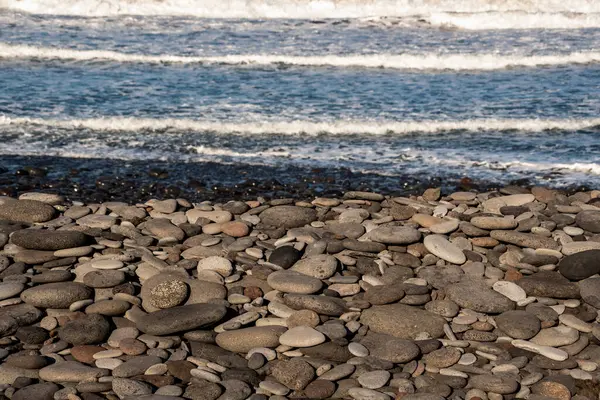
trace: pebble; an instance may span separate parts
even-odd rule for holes
[[[453,264],[464,264],[466,260],[466,257],[460,248],[450,242],[442,235],[430,235],[424,238],[424,247],[433,254]]]
[[[288,330],[279,337],[280,344],[292,347],[312,347],[325,342],[326,338],[322,333],[308,326],[298,326]]]

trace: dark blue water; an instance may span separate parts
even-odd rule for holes
[[[410,174],[425,176],[463,175],[498,182],[524,178],[553,185],[600,185],[600,16],[583,8],[588,3],[573,1],[573,7],[583,7],[580,14],[558,12],[541,18],[501,12],[481,15],[436,13],[399,18],[293,19],[211,19],[194,16],[68,16],[38,15],[15,12],[12,2],[4,0],[9,8],[0,12],[0,154],[47,155],[71,157],[198,162],[212,161],[248,165],[340,167],[387,176]],[[491,19],[505,23],[500,29],[485,29]]]

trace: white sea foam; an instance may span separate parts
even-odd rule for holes
[[[596,28],[600,27],[600,13],[550,13],[542,12],[538,13],[516,12],[491,12],[487,13],[437,13],[423,17],[422,20],[433,26],[449,28],[456,28],[466,30],[483,30],[520,29],[575,29]]]
[[[476,119],[452,121],[391,121],[339,120],[328,122],[320,122],[296,120],[292,121],[242,122],[231,123],[227,122],[167,118],[163,119],[115,117],[82,119],[70,119],[12,118],[0,115],[0,126],[39,125],[53,128],[72,129],[87,129],[101,131],[137,132],[144,131],[182,131],[213,132],[219,134],[233,134],[266,135],[270,134],[293,135],[303,134],[310,135],[326,134],[339,135],[365,134],[372,135],[426,133],[431,134],[460,130],[476,132],[510,131],[535,132],[554,130],[573,131],[600,127],[600,118],[576,119]]]
[[[85,61],[100,60],[124,63],[162,64],[166,63],[187,64],[264,65],[290,65],[310,67],[355,68],[380,68],[405,70],[448,71],[486,71],[510,68],[567,65],[600,63],[600,52],[579,52],[556,55],[534,55],[468,54],[415,54],[339,55],[305,56],[270,55],[258,54],[216,56],[212,57],[194,56],[133,54],[104,50],[81,50],[8,44],[0,44],[0,59],[35,59],[69,61]]]
[[[445,12],[460,13],[510,12],[519,11],[529,13],[600,13],[600,2],[595,0],[408,0],[0,0],[0,8],[15,10],[39,14],[47,14],[91,16],[138,15],[179,15],[216,18],[353,18],[383,16],[428,15]]]

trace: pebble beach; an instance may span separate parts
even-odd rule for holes
[[[600,191],[563,192],[540,187],[507,186],[497,191],[442,191],[438,187],[400,197],[350,190],[341,195],[308,199],[256,197],[250,200],[194,203],[178,198],[133,203],[119,202],[85,203],[54,194],[30,192],[0,200],[0,397],[15,400],[38,399],[272,400],[295,399],[417,400],[458,399],[597,399],[599,393],[600,325],[597,321],[600,304]]]

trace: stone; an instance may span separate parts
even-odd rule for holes
[[[487,392],[492,392],[500,394],[509,394],[517,392],[519,388],[519,383],[514,379],[508,377],[484,374],[472,376],[469,380],[470,386]]]
[[[93,290],[80,283],[70,282],[62,282],[58,283],[50,283],[37,286],[27,289],[21,293],[21,298],[25,303],[42,308],[58,308],[56,309],[68,308],[73,303],[77,301],[89,299],[93,296]]]
[[[188,298],[188,287],[186,283],[181,280],[171,279],[160,283],[152,288],[150,292],[150,301],[153,306],[162,309],[172,308],[181,304]]]
[[[415,339],[421,332],[426,332],[433,338],[438,338],[444,335],[443,325],[447,322],[442,317],[421,309],[401,304],[377,305],[363,311],[360,321],[367,325],[373,332],[388,334],[403,339]]]
[[[64,361],[44,367],[39,372],[40,379],[50,382],[78,382],[92,380],[108,375],[108,370],[101,369],[90,367],[75,361]]]
[[[59,330],[59,337],[66,342],[77,345],[86,344],[94,344],[103,342],[108,336],[110,332],[110,326],[108,322],[103,316],[96,314],[91,314],[68,322]]]
[[[556,347],[569,345],[575,342],[579,339],[579,332],[575,329],[560,324],[559,326],[542,329],[538,334],[531,339],[533,343],[544,346]]]
[[[327,279],[334,275],[336,271],[338,262],[336,258],[330,255],[324,254],[312,256],[299,260],[289,269],[318,279]]]
[[[77,224],[86,227],[91,228],[95,228],[105,230],[110,229],[116,222],[116,218],[108,215],[93,214],[91,215],[87,215],[77,220]]]
[[[390,335],[370,332],[359,342],[367,348],[370,355],[383,360],[395,363],[405,363],[414,360],[420,353],[420,349],[414,342],[407,340],[398,338]]]
[[[321,280],[295,271],[287,270],[280,271],[276,271],[270,274],[267,279],[267,283],[274,289],[278,290],[285,293],[310,294],[318,292],[323,286]]]
[[[129,396],[134,396],[136,397],[144,395],[153,394],[152,386],[144,382],[123,378],[113,378],[112,383],[112,389],[119,398],[123,399]]]
[[[126,311],[130,309],[131,305],[128,301],[122,300],[102,300],[94,303],[85,308],[85,312],[88,314],[100,314],[106,316],[118,316],[123,315]]]
[[[273,250],[268,259],[270,263],[277,265],[285,269],[289,268],[297,262],[300,258],[302,253],[291,246],[282,246],[274,250]]]
[[[438,368],[447,368],[452,366],[456,364],[460,360],[462,353],[458,349],[451,347],[447,347],[435,350],[423,356],[423,360],[427,366]]]
[[[595,233],[600,233],[600,211],[596,210],[584,210],[586,211],[579,212],[576,217],[575,221],[578,226],[583,229],[590,232]]]
[[[282,334],[287,331],[287,328],[280,326],[259,326],[222,332],[217,335],[215,340],[219,347],[232,352],[241,353],[247,353],[254,348],[263,347],[270,348],[274,348],[280,345],[279,339]]]
[[[288,330],[279,337],[280,344],[293,347],[311,347],[323,343],[326,339],[324,334],[308,326],[298,326]]]
[[[231,275],[233,271],[233,267],[231,261],[223,257],[217,256],[211,256],[203,259],[199,260],[197,267],[198,271],[215,271],[225,278]]]
[[[26,326],[18,329],[15,335],[17,339],[24,343],[29,344],[40,344],[48,339],[48,332],[44,329],[40,327],[32,326]]]
[[[366,388],[360,388],[355,387],[348,389],[348,395],[357,400],[390,400],[391,398],[387,394],[374,390]]]
[[[471,224],[478,228],[489,230],[500,230],[513,229],[517,227],[518,223],[515,219],[498,217],[475,217],[470,220]]]
[[[162,363],[162,359],[156,356],[147,355],[145,356],[140,356],[132,358],[123,363],[112,370],[113,377],[122,378],[129,378],[138,375],[143,375],[145,371],[153,365]]]
[[[290,389],[293,390],[302,390],[314,379],[315,375],[314,369],[310,364],[303,360],[298,358],[294,358],[288,361],[279,361],[271,371],[273,377]]]
[[[94,288],[109,288],[114,287],[124,282],[126,278],[124,272],[119,270],[98,270],[86,273],[83,278],[83,283],[87,286]]]
[[[335,393],[336,387],[334,383],[328,380],[318,379],[308,384],[308,385],[304,390],[305,395],[310,399],[326,399],[331,397]]]
[[[507,281],[497,281],[492,285],[492,289],[513,301],[518,302],[526,299],[527,295],[525,291],[519,286],[513,282]]]
[[[337,298],[325,296],[294,294],[286,294],[284,297],[284,303],[288,306],[295,310],[308,309],[323,315],[334,316],[340,316],[348,310],[345,301]]]
[[[27,249],[51,251],[80,247],[88,243],[88,237],[83,233],[75,231],[55,231],[43,230],[25,229],[13,233],[10,239],[12,243]]]
[[[201,381],[197,381],[190,385],[186,387],[183,397],[187,399],[194,400],[216,400],[221,395],[222,391],[221,387],[218,384],[202,380]]]
[[[18,295],[23,291],[26,286],[21,283],[15,282],[8,282],[4,283],[0,283],[0,300],[5,300],[14,297]]]
[[[367,290],[363,299],[374,305],[381,305],[385,304],[394,303],[398,301],[404,297],[405,293],[402,286],[397,284],[391,285],[383,285],[373,286]]]
[[[518,246],[536,249],[547,249],[558,250],[559,244],[555,241],[553,239],[538,235],[513,231],[499,230],[494,230],[489,233],[491,237],[502,242],[510,243]]]
[[[593,275],[600,273],[600,250],[588,250],[569,255],[563,258],[558,265],[560,273],[568,279],[578,281],[585,279]]]
[[[593,277],[581,281],[578,283],[581,297],[584,301],[597,309],[600,309],[600,277]]]
[[[361,386],[365,388],[372,389],[378,389],[384,386],[390,379],[391,375],[388,371],[382,370],[372,371],[363,373],[358,377],[358,381]]]
[[[460,248],[450,242],[442,235],[427,235],[423,241],[425,248],[433,254],[453,264],[462,264],[466,262],[466,257]]]
[[[504,312],[515,308],[515,303],[506,297],[493,290],[482,281],[478,280],[468,280],[466,279],[458,283],[452,284],[446,287],[446,293],[448,298],[463,308],[467,308],[478,312],[491,313],[495,314]]]
[[[559,273],[554,271],[543,271],[524,277],[514,282],[524,289],[528,296],[539,297],[547,297],[561,299],[572,299],[580,297],[579,288],[577,284],[571,282]]]
[[[0,203],[0,220],[4,220],[17,222],[38,223],[49,221],[55,217],[56,211],[51,205],[35,200],[17,200],[11,199],[11,200]]]
[[[535,336],[541,330],[541,321],[533,314],[526,311],[516,310],[510,310],[498,315],[495,319],[497,326],[510,337],[516,339],[529,339]]]
[[[167,219],[163,218],[153,219],[146,221],[144,227],[153,235],[160,239],[165,238],[174,238],[179,241],[183,240],[185,237],[184,231],[180,228],[174,225]]]
[[[29,265],[33,265],[42,264],[51,261],[56,260],[57,258],[52,251],[26,250],[20,250],[13,258],[16,263],[24,263]]]
[[[301,227],[311,223],[317,219],[317,213],[315,209],[303,207],[284,205],[268,208],[258,215],[262,223],[268,226],[282,227],[287,229]]]
[[[421,233],[414,228],[397,226],[382,226],[376,228],[369,232],[369,236],[372,241],[387,244],[394,244],[398,245],[416,243],[421,237]]]
[[[142,332],[153,335],[166,335],[195,329],[213,324],[221,320],[226,315],[226,309],[224,306],[215,304],[193,304],[189,305],[179,306],[154,312],[141,316],[136,323],[136,327]]]
[[[47,382],[49,383],[40,383],[31,385],[18,390],[12,396],[11,400],[29,400],[33,399],[38,400],[54,400],[54,394],[61,388],[54,383]]]

